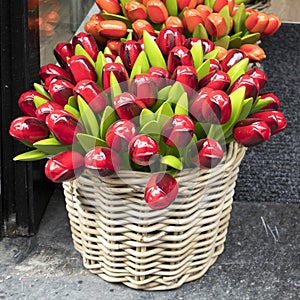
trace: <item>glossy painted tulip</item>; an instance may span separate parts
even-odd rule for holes
[[[119,14],[121,11],[121,7],[118,1],[116,0],[96,0],[96,3],[98,7],[101,11],[105,11],[111,14]]]
[[[265,13],[257,11],[251,11],[250,15],[248,17],[245,21],[245,26],[247,29],[249,31],[253,33],[259,32],[257,33],[263,33],[267,26],[269,21],[268,17]]]
[[[171,80],[173,80],[181,83],[183,86],[188,95],[191,96],[193,92],[193,91],[197,89],[198,81],[198,76],[196,71],[193,67],[189,66],[178,66],[173,73]]]
[[[61,67],[66,68],[68,59],[74,56],[74,49],[72,44],[68,42],[62,42],[58,44],[57,45],[54,50],[54,55],[57,61],[60,65]]]
[[[166,57],[174,47],[178,46],[182,46],[185,40],[185,38],[183,34],[179,32],[176,28],[171,27],[168,27],[164,28],[160,31],[156,40],[156,42],[162,52]]]
[[[261,100],[266,100],[266,99],[270,100],[270,104],[269,102],[265,107],[262,108],[265,110],[269,109],[274,110],[279,110],[280,108],[280,101],[278,97],[275,94],[271,93],[263,93],[265,94],[261,94],[260,97]]]
[[[68,81],[63,79],[58,79],[56,80],[52,80],[50,84],[49,85],[49,90],[48,90],[50,95],[54,101],[62,106],[66,105],[68,102],[69,97],[73,96],[73,91],[74,85]]]
[[[263,35],[266,36],[270,36],[277,32],[281,25],[281,21],[278,16],[277,16],[273,14],[269,14],[267,15],[269,22],[268,20],[268,24],[263,32]]]
[[[139,134],[131,139],[128,146],[128,150],[131,160],[135,163],[142,166],[148,166],[155,162],[158,157],[159,150],[159,146],[156,140],[149,136],[144,134]]]
[[[127,151],[129,142],[131,141],[136,134],[136,128],[134,124],[130,121],[128,120],[121,119],[116,121],[111,125],[107,131],[105,139],[106,142],[109,147],[118,152],[121,151]]]
[[[69,83],[73,84],[74,80],[68,79],[67,78],[56,75],[51,75],[47,77],[44,82],[43,86],[45,90],[49,92],[49,90],[50,84],[54,82],[54,81],[61,80],[71,82]],[[71,73],[70,76],[71,77],[72,77]]]
[[[258,89],[259,87],[256,83],[254,79],[249,75],[245,74],[241,76],[232,84],[232,85],[229,91],[230,94],[242,86],[246,88],[245,95],[245,99],[252,97],[254,101],[257,98],[259,91]]]
[[[108,64],[104,65],[102,73],[102,83],[104,91],[110,88],[110,75],[112,71],[116,78],[119,83],[126,82],[129,80],[128,74],[124,66],[120,63],[106,63]],[[126,85],[127,87],[127,83],[123,83],[125,84],[121,85],[122,87]]]
[[[238,122],[235,126],[233,130],[233,135],[235,140],[240,144],[241,144],[246,147],[254,146],[262,143],[269,139],[271,135],[271,131],[269,127],[265,122],[258,119],[253,118],[249,118]]]
[[[208,16],[209,14],[213,12],[213,10],[208,6],[207,5],[199,4],[198,6],[197,4],[196,10],[198,10],[203,20],[205,20]]]
[[[166,70],[162,68],[158,67],[151,67],[147,73],[150,77],[152,81],[154,81],[157,88],[159,90],[168,85],[168,84],[170,77],[170,73]]]
[[[225,71],[214,70],[202,78],[199,82],[198,88],[200,89],[204,87],[208,87],[213,89],[216,90],[221,90],[226,91],[230,84],[230,78],[227,73],[223,72]]]
[[[178,114],[168,119],[168,120],[163,126],[162,130],[161,135],[166,144],[174,148],[182,148],[188,145],[191,140],[194,133],[194,124],[191,118],[188,116],[182,114]]]
[[[205,138],[200,140],[196,142],[197,153],[192,159],[195,165],[201,168],[206,168],[208,169],[216,167],[221,161],[224,155],[224,152],[222,147],[218,141],[214,139],[209,138]]]
[[[208,39],[202,38],[189,38],[185,40],[184,46],[190,50],[194,44],[200,41],[201,41],[203,50],[205,54],[210,52],[215,49],[215,46],[213,42]]]
[[[74,180],[75,178],[80,176],[84,169],[84,160],[83,156],[79,153],[74,151],[65,151],[54,156],[49,159],[48,160],[45,166],[45,174],[47,178],[56,183],[61,183],[61,182]]]
[[[179,17],[175,16],[169,16],[165,22],[165,26],[167,27],[171,27],[176,29],[180,32],[183,32],[184,28],[184,26],[181,19]]]
[[[214,1],[213,10],[216,12],[220,12],[224,6],[228,5],[228,7],[230,15],[231,15],[234,7],[235,1],[233,0],[216,0]]]
[[[155,83],[152,79],[151,76],[146,73],[147,74],[136,74],[131,82],[130,89],[131,93],[135,95],[138,100],[143,103],[146,107],[150,107],[154,105],[156,103],[157,95],[157,87]]]
[[[77,118],[71,114],[64,110],[54,110],[53,112],[49,114],[46,118],[46,124],[51,131],[60,142],[66,145],[70,145],[73,144],[76,139],[76,134],[78,133],[82,133],[83,131],[81,124],[79,123]]]
[[[35,116],[40,120],[44,122],[46,121],[46,117],[55,110],[63,109],[63,107],[57,103],[55,102],[49,101],[47,102],[42,104],[37,108],[35,112]]]
[[[112,175],[114,173],[118,171],[120,167],[120,159],[117,153],[113,150],[109,148],[105,147],[98,146],[93,148],[87,152],[84,158],[85,166],[88,170],[97,176],[103,177]]]
[[[115,56],[112,54],[104,54],[105,59],[107,63],[111,63],[115,62],[116,56]]]
[[[256,118],[263,121],[269,126],[271,131],[271,135],[273,135],[281,131],[286,128],[287,124],[287,122],[282,112],[275,110],[268,110],[264,111],[258,112],[252,115],[251,114],[251,118]]]
[[[222,72],[223,71],[227,73],[231,67],[232,67],[240,61],[246,57],[245,53],[237,49],[230,49],[224,58],[221,63],[222,68]]]
[[[204,25],[209,35],[210,35],[213,37],[220,37],[226,34],[226,23],[224,17],[219,13],[211,13],[205,20]]]
[[[45,123],[42,121],[34,117],[28,116],[23,116],[15,119],[11,122],[9,130],[9,134],[13,137],[21,141],[32,144],[38,141],[45,139],[49,136],[49,130]]]
[[[136,60],[142,49],[141,45],[137,42],[132,40],[129,40],[121,44],[120,51],[120,57],[124,64],[127,70],[131,70],[133,67]]]
[[[120,49],[123,43],[122,41],[118,40],[108,40],[106,45],[111,51],[113,55],[118,56],[120,55]]]
[[[175,178],[167,173],[155,173],[150,179],[147,184],[145,191],[145,200],[151,209],[156,210],[163,209],[167,207],[176,199],[178,192],[178,184]]]
[[[179,66],[189,66],[194,67],[193,60],[190,50],[183,46],[175,46],[170,52],[168,56],[167,65],[168,69],[170,73],[173,73],[175,69]]]
[[[220,62],[225,58],[228,52],[228,50],[221,46],[215,46],[215,49],[219,49],[218,50],[217,60]]]
[[[92,34],[81,32],[80,32],[72,38],[72,44],[75,50],[76,45],[78,44],[82,46],[94,61],[96,61],[98,54],[99,50],[96,41],[92,35]]]
[[[204,21],[199,11],[195,9],[188,9],[190,10],[185,10],[183,13],[183,23],[185,28],[188,32],[193,33],[195,29],[199,24],[203,24],[204,26]]]
[[[147,1],[147,10],[148,16],[151,22],[159,24],[164,23],[168,17],[168,11],[166,7],[162,1],[158,0],[151,0]]]
[[[100,22],[103,20],[91,20],[87,22],[86,22],[84,26],[84,30],[88,33],[90,33],[95,39],[98,45],[104,47],[106,46],[108,38],[103,36],[99,34],[100,26]]]
[[[146,7],[142,4],[136,1],[129,1],[124,4],[124,9],[126,17],[132,22],[137,21],[135,20],[141,19],[145,20],[147,17],[147,12]]]
[[[107,104],[107,100],[102,90],[98,85],[98,84],[93,81],[87,80],[82,80],[77,83],[73,90],[75,98],[76,97],[81,96],[88,104],[95,113],[99,113],[103,111]]]
[[[146,107],[142,102],[138,101],[138,99],[133,95],[127,92],[125,92],[113,98],[113,105],[116,111],[116,112],[121,119],[129,120],[134,119],[133,121],[137,121],[137,117],[139,116],[142,109]]]
[[[197,3],[197,1],[195,0],[175,0],[177,1],[177,5],[179,10],[183,10],[186,7],[190,9],[194,9],[196,7]]]
[[[220,62],[216,59],[211,59],[209,60],[210,62],[210,70],[209,72],[216,70],[222,70],[222,68]]]
[[[127,28],[126,24],[122,21],[116,20],[104,20],[99,23],[99,34],[110,39],[119,39],[127,35]]]
[[[266,55],[263,49],[259,46],[255,44],[243,44],[240,48],[240,50],[244,52],[247,56],[249,58],[250,62],[258,62],[262,60],[266,57]]]
[[[150,23],[145,20],[140,19],[135,21],[132,24],[133,34],[135,39],[138,40],[142,39],[144,30],[148,32],[149,33],[155,33],[154,29]]]
[[[36,108],[34,101],[34,96],[40,97],[46,100],[47,101],[49,101],[49,99],[34,90],[30,90],[21,94],[21,95],[18,100],[18,105],[19,107],[25,115],[34,117]]]
[[[244,74],[249,75],[253,78],[256,83],[258,87],[258,90],[261,91],[264,87],[268,80],[267,75],[266,77],[265,71],[264,73],[261,69],[255,68],[253,68],[249,70]]]
[[[57,76],[70,80],[70,78],[68,73],[66,70],[59,66],[54,64],[48,64],[46,65],[41,67],[39,71],[39,76],[42,81],[45,82],[46,79],[50,76]]]

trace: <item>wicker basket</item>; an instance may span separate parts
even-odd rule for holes
[[[215,261],[224,248],[234,189],[240,163],[247,149],[234,142],[229,145],[226,157],[220,165],[210,170],[191,169],[182,171],[177,178],[179,185],[179,194],[177,198],[168,208],[161,210],[150,210],[144,200],[143,190],[151,174],[131,171],[122,171],[118,176],[101,179],[87,172],[75,181],[63,184],[66,200],[66,205],[70,221],[73,240],[75,248],[81,253],[85,267],[105,280],[111,282],[121,282],[132,288],[148,290],[164,290],[176,288],[187,282],[200,278]]]

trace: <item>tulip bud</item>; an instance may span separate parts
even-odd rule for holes
[[[137,42],[132,40],[129,40],[122,44],[122,45],[120,48],[120,57],[122,60],[127,70],[131,70],[133,67],[136,60],[142,49],[141,45]]]
[[[95,70],[95,69],[91,63],[86,57],[82,55],[77,55],[79,56],[74,56],[68,60],[68,66],[76,82],[78,82],[82,80],[86,80],[97,81],[97,74]]]
[[[175,46],[182,46],[184,42],[185,39],[183,34],[182,34],[176,29],[172,27],[166,27],[161,30],[156,40],[156,42],[160,49],[163,54],[167,56],[170,52]]]
[[[155,173],[150,179],[147,184],[145,191],[145,199],[149,207],[156,210],[165,208],[173,202],[177,196],[178,192],[178,185],[176,179],[167,173]]]
[[[93,60],[94,61],[96,61],[98,54],[99,50],[96,41],[92,35],[88,33],[81,32],[79,33],[73,37],[72,42],[73,47],[75,48],[77,44],[81,45],[83,47]]]
[[[287,122],[285,118],[283,113],[279,111],[275,110],[274,111],[270,110],[271,111],[264,111],[258,112],[252,115],[251,114],[251,118],[255,118],[265,122],[270,128],[271,131],[271,135],[273,135],[281,131],[286,128],[287,124]]]
[[[255,44],[245,44],[240,47],[241,52],[242,51],[245,52],[251,63],[252,62],[258,62],[262,60],[266,57],[264,50],[262,48]]]
[[[207,87],[211,88],[215,90],[221,90],[226,91],[230,84],[230,78],[228,74],[222,71],[221,71],[216,70],[209,73],[200,80],[199,83],[198,88]]]
[[[257,97],[259,92],[258,87],[255,81],[250,75],[245,74],[241,76],[234,82],[229,91],[230,94],[239,88],[243,86],[246,88],[245,95],[245,99],[252,97],[254,101]]]
[[[90,18],[90,21],[103,21],[104,20],[102,15],[100,14],[102,13],[97,13],[93,14]]]
[[[45,174],[47,178],[56,183],[59,183],[72,180],[79,176],[83,172],[84,166],[84,161],[83,157],[80,153],[73,151],[65,151],[54,156],[49,159],[48,160],[45,166]]]
[[[123,82],[127,82],[129,79],[127,72],[124,66],[120,63],[106,63],[108,64],[104,65],[102,73],[102,82],[104,91],[110,88],[110,74],[112,71],[116,78],[119,83]]]
[[[220,143],[216,140],[208,138],[205,138],[200,140],[196,142],[197,153],[192,159],[195,165],[201,168],[206,168],[208,169],[213,168],[218,165],[221,161],[224,155],[224,152]]]
[[[37,108],[35,112],[35,116],[40,120],[44,122],[46,121],[46,117],[55,110],[60,109],[62,110],[63,108],[62,106],[55,102],[51,102],[49,101],[47,102],[42,104]]]
[[[271,100],[270,103],[269,103],[264,107],[262,108],[265,110],[269,109],[274,110],[279,110],[280,108],[280,102],[279,98],[272,93],[263,93],[265,94],[261,94],[260,97],[261,100],[265,100],[266,99]]]
[[[120,49],[123,44],[124,43],[119,40],[108,40],[107,42],[107,46],[111,51],[113,55],[118,56],[120,55]]]
[[[138,100],[134,95],[127,93],[129,92],[125,92],[113,98],[113,105],[116,111],[116,112],[121,119],[130,120],[140,115],[140,113],[145,106],[143,102],[139,101]]]
[[[196,10],[198,10],[203,20],[205,20],[208,16],[209,14],[213,12],[213,11],[209,6],[200,4],[196,7]]]
[[[148,16],[151,21],[151,22],[161,24],[159,23],[164,23],[168,17],[168,12],[166,7],[162,1],[158,0],[151,0],[147,2],[147,8]]]
[[[133,79],[131,83],[130,90],[132,94],[136,95],[137,99],[142,102],[143,102],[146,107],[150,107],[154,105],[156,103],[157,95],[157,88],[154,81],[152,79],[150,75],[146,74],[136,74]]]
[[[237,49],[230,49],[227,53],[225,57],[221,62],[222,70],[227,73],[231,67],[232,67],[240,61],[246,57],[246,55],[241,51]]]
[[[257,11],[251,11],[250,15],[248,17],[245,21],[245,25],[248,31],[249,31],[253,33],[259,32],[257,33],[263,33],[267,26],[269,21],[268,17],[265,13]]]
[[[49,130],[44,122],[34,117],[27,116],[23,116],[17,118],[12,121],[10,126],[9,133],[10,135],[19,140],[25,142],[32,144],[40,140],[46,139],[49,135]]]
[[[114,55],[110,54],[104,54],[104,55],[106,62],[107,63],[111,63],[115,62],[116,57]]]
[[[218,55],[217,56],[217,60],[220,62],[225,58],[228,52],[228,50],[221,46],[215,46],[215,49],[219,49]]]
[[[208,34],[214,37],[220,37],[226,34],[226,23],[224,17],[219,13],[211,13],[205,20],[204,24]]]
[[[85,166],[88,170],[97,176],[106,177],[104,176],[109,176],[118,171],[120,167],[120,159],[117,153],[113,150],[106,147],[105,147],[98,146],[93,148],[87,152],[84,158]]]
[[[196,71],[193,67],[189,66],[178,66],[173,73],[171,80],[173,80],[181,83],[183,86],[188,95],[190,96],[193,91],[197,89],[198,81],[198,76]]]
[[[148,32],[148,33],[152,33],[154,34],[155,32],[151,24],[145,20],[142,20],[141,19],[134,21],[132,24],[133,34],[136,40],[138,40],[142,39],[144,30]]]
[[[209,60],[210,62],[210,70],[209,72],[216,70],[222,70],[222,69],[221,65],[217,59],[211,59]]]
[[[186,7],[190,9],[194,9],[196,6],[197,5],[197,1],[195,0],[176,0],[177,2],[178,9],[181,11],[182,10]]]
[[[56,75],[51,75],[47,77],[44,82],[43,86],[45,90],[49,92],[49,90],[50,84],[54,82],[54,81],[61,80],[70,82],[72,85],[73,81],[74,80],[67,79],[64,77],[63,77]],[[70,76],[72,77],[71,73]]]
[[[82,80],[77,83],[73,90],[74,95],[76,98],[80,96],[85,100],[95,113],[99,113],[103,111],[107,104],[107,100],[104,95],[101,88],[94,82],[89,80]]]
[[[167,145],[171,147],[178,148],[182,148],[188,145],[190,142],[194,133],[194,124],[190,117],[182,114],[178,114],[168,119],[168,120],[163,126],[161,134],[163,139]]]
[[[74,49],[72,44],[67,42],[58,43],[54,50],[54,55],[56,58],[56,59],[62,68],[66,68],[68,59],[74,56]]]
[[[213,10],[216,12],[220,12],[224,6],[228,5],[230,15],[231,15],[234,7],[235,1],[233,0],[216,0],[214,1]]]
[[[147,12],[146,7],[142,4],[136,1],[129,1],[124,4],[124,10],[127,17],[131,22],[133,22],[139,19],[145,20],[147,17]]]
[[[73,144],[76,138],[76,134],[84,132],[81,126],[76,117],[64,110],[54,110],[53,112],[49,114],[46,118],[46,124],[49,128],[51,131],[60,142],[66,145],[70,145]]]
[[[34,90],[30,90],[21,94],[21,95],[18,100],[18,105],[19,107],[25,115],[34,117],[36,108],[34,101],[34,96],[37,96],[49,101],[49,99]]]
[[[100,23],[103,19],[101,20],[91,20],[85,23],[84,28],[85,31],[93,36],[96,41],[98,45],[105,47],[107,42],[107,38],[99,34],[100,27]]]
[[[175,16],[169,16],[165,22],[165,26],[167,27],[171,27],[176,29],[180,32],[183,32],[184,28],[184,26],[180,18]]]
[[[109,147],[118,152],[123,151],[127,151],[129,142],[131,141],[136,134],[136,130],[135,126],[131,121],[122,119],[118,120],[111,125],[107,131],[105,139],[106,142]]]
[[[54,101],[62,106],[66,105],[68,102],[69,97],[73,96],[73,91],[74,85],[69,82],[69,81],[62,79],[58,79],[56,80],[52,80],[49,86],[49,93],[52,98]]]
[[[154,81],[155,85],[156,85],[158,90],[162,89],[163,87],[167,86],[170,78],[170,75],[168,71],[162,68],[158,67],[151,67],[148,72],[147,74],[149,75],[152,81]]]
[[[238,122],[235,126],[233,130],[233,135],[235,140],[240,144],[241,144],[246,147],[254,146],[262,143],[269,139],[271,135],[271,131],[269,127],[265,122],[258,119],[253,118],[249,118]]]
[[[193,59],[190,50],[183,46],[175,46],[170,52],[168,56],[167,64],[169,72],[172,73],[173,73],[175,69],[179,66],[189,66],[193,67]]]
[[[199,11],[195,9],[190,9],[183,12],[183,23],[185,28],[188,32],[193,33],[195,29],[199,24],[203,24],[204,26],[204,21]]]
[[[68,72],[64,69],[56,65],[52,64],[48,64],[46,65],[41,67],[39,71],[39,77],[44,83],[47,77],[55,75],[55,76],[59,76],[66,79],[70,79],[69,76]]]
[[[277,15],[272,14],[268,14],[267,16],[269,21],[268,20],[268,24],[263,32],[263,35],[268,36],[270,36],[274,34],[280,28],[281,24],[281,22]]]
[[[123,37],[127,34],[127,27],[125,23],[121,21],[115,20],[104,20],[99,23],[99,34],[105,37],[113,39],[119,39]]]
[[[98,7],[101,11],[106,11],[107,13],[114,14],[120,14],[121,12],[121,7],[117,0],[96,0],[96,3]]]
[[[246,75],[250,75],[254,80],[255,81],[257,86],[258,86],[258,90],[261,91],[264,87],[268,80],[268,79],[265,73],[261,70],[257,68],[253,68],[245,72]]]

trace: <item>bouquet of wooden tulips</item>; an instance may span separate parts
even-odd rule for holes
[[[91,31],[90,20],[86,27],[89,33],[80,33],[73,37],[72,41],[59,43],[53,51],[59,65],[49,64],[40,68],[39,75],[43,84],[35,83],[34,90],[27,91],[20,96],[18,103],[25,115],[12,121],[9,132],[13,137],[35,149],[19,155],[14,159],[26,161],[47,158],[45,172],[48,178],[55,182],[72,180],[85,169],[101,177],[108,176],[122,169],[154,173],[145,187],[145,200],[152,209],[161,209],[166,207],[177,197],[178,187],[175,174],[184,168],[213,168],[221,162],[228,144],[234,140],[246,147],[260,144],[286,127],[286,119],[280,110],[280,100],[272,93],[263,90],[268,79],[263,71],[248,64],[254,60],[252,52],[244,51],[245,42],[257,40],[257,36],[273,34],[281,22],[275,18],[253,11],[248,12],[243,5],[237,5],[232,1],[198,1],[160,1],[156,0],[134,1],[96,0],[102,11],[97,17],[98,31]],[[227,50],[221,55],[218,44]]]

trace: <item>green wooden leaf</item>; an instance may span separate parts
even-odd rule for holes
[[[147,31],[145,31],[143,32],[143,36],[144,46],[145,52],[147,56],[151,66],[161,67],[162,68],[167,70],[167,68],[165,60],[157,44],[156,43]]]
[[[239,49],[242,43],[242,41],[240,37],[236,37],[232,39],[231,38],[229,45],[229,49]]]
[[[248,98],[243,101],[243,104],[242,109],[240,115],[238,119],[238,121],[246,119],[250,113],[253,103],[253,98]]]
[[[166,3],[165,4],[168,11],[169,16],[177,16],[178,12],[178,10],[177,1],[175,0],[166,0]]]
[[[80,133],[79,132],[76,136],[79,142],[85,151],[89,151],[90,149],[95,147],[98,146],[102,146],[107,147],[107,145],[105,141],[101,139],[91,135]]]
[[[158,91],[158,93],[157,97],[160,99],[167,100],[169,95],[169,93],[172,87],[170,84],[169,86],[167,86]]]
[[[182,170],[183,166],[181,159],[175,156],[171,155],[165,155],[167,156],[163,156],[160,161],[161,163],[166,165],[170,167],[178,170]]]
[[[227,35],[230,31],[230,20],[231,18],[228,5],[225,5],[219,12],[223,17],[225,19],[226,25],[226,33]]]
[[[231,67],[227,73],[229,75],[231,82],[230,87],[235,81],[235,80],[245,73],[249,63],[249,59],[248,58],[244,58],[232,67]]]
[[[243,32],[245,28],[245,27],[244,23],[246,19],[246,15],[245,6],[244,4],[241,4],[235,14],[232,18],[233,18],[233,29],[235,33],[239,32]]]
[[[206,137],[207,135],[208,130],[205,130],[204,125],[199,122],[195,122],[194,125],[194,134],[196,135],[197,139],[198,140],[199,140]]]
[[[197,25],[194,31],[192,36],[194,37],[192,38],[208,38],[208,34],[204,26],[201,23]]]
[[[200,67],[196,70],[198,75],[198,80],[202,79],[203,77],[209,73],[210,67],[210,60],[205,60],[207,61],[204,61]]]
[[[106,107],[103,112],[100,124],[100,138],[104,140],[105,140],[106,133],[108,129],[113,123],[119,119],[114,109],[110,106],[106,106]]]
[[[261,37],[260,33],[253,33],[242,37],[241,39],[241,43],[244,44],[255,44],[260,38]]]
[[[82,55],[84,56],[89,60],[93,67],[95,67],[95,63],[91,57],[87,52],[80,44],[76,44],[75,49],[75,53],[76,57],[78,55]]]
[[[183,85],[179,82],[176,81],[172,86],[169,92],[167,101],[172,105],[174,105],[176,104],[178,100],[185,91]]]
[[[267,104],[268,104],[273,100],[265,99],[259,99],[253,106],[251,110],[250,114],[256,113],[257,112],[264,108]]]
[[[140,114],[139,121],[141,127],[145,125],[147,123],[153,120],[155,120],[155,116],[156,117],[154,113],[150,110],[146,108],[144,108],[141,112]]]
[[[101,87],[103,87],[102,82],[102,73],[104,65],[107,63],[104,55],[101,51],[98,54],[95,64],[95,68],[97,75],[97,84]]]
[[[230,36],[230,40],[232,40],[238,37],[241,37],[243,32],[241,31],[238,32],[231,35]]]
[[[68,105],[71,106],[77,110],[78,110],[78,104],[76,98],[73,96],[72,96],[68,98]]]
[[[180,97],[176,104],[174,113],[176,114],[180,114],[189,115],[188,106],[188,97],[186,92],[184,92]]]
[[[78,119],[80,119],[80,114],[78,110],[68,104],[67,103],[64,107],[64,111],[65,110],[73,115]]]
[[[222,37],[214,42],[214,43],[216,46],[220,46],[226,49],[228,49],[230,41],[230,37],[227,35],[226,35]]]
[[[110,48],[106,46],[103,51],[104,54],[107,54],[112,55],[111,49]]]
[[[210,52],[206,54],[205,53],[204,59],[216,59],[220,50],[221,49],[215,49]]]
[[[44,89],[43,85],[36,83],[33,84],[35,90],[42,95],[46,97],[51,100],[51,97],[48,92]]]
[[[99,127],[98,122],[95,115],[92,110],[89,106],[81,96],[78,96],[77,100],[78,102],[79,111],[81,116],[81,120],[87,133],[92,135],[94,136],[98,136]]]
[[[52,137],[53,138],[44,139],[37,142],[33,144],[33,146],[42,152],[47,153],[52,155],[57,154],[64,151],[70,150],[72,149],[72,145],[68,146],[69,145],[65,145],[58,141],[56,138]]]
[[[131,71],[130,78],[131,80],[136,74],[147,73],[150,68],[149,62],[146,55],[145,51],[141,51],[138,56]]]
[[[129,19],[124,16],[120,15],[111,14],[105,11],[102,11],[101,13],[101,17],[102,16],[104,20],[115,20],[124,22],[126,24],[127,28],[132,28],[132,23]]]
[[[117,56],[114,62],[116,63],[120,63],[120,64],[124,65],[124,64],[121,58],[119,57],[121,56]]]
[[[159,125],[160,129],[162,128],[165,123],[170,117],[174,116],[174,113],[171,106],[169,102],[164,102],[156,112],[156,119]]]
[[[122,94],[122,90],[118,81],[113,72],[111,72],[110,75],[110,89],[112,97],[112,99],[121,94]]]
[[[159,142],[161,129],[157,120],[151,120],[145,124],[140,128],[139,132],[142,133],[146,134],[152,137]]]
[[[214,0],[205,0],[204,3],[205,5],[211,7],[209,8],[213,8],[214,2]]]
[[[47,100],[43,98],[38,96],[34,96],[34,99],[33,100],[36,108],[37,108],[41,105],[50,101],[51,100]]]
[[[194,64],[194,68],[196,69],[201,66],[202,62],[203,64],[203,59],[204,55],[201,41],[195,43],[192,47],[190,51],[193,59]]]
[[[50,155],[48,154],[36,149],[37,150],[33,150],[20,154],[13,158],[14,161],[34,161],[43,159],[48,157]]]
[[[207,138],[216,139],[220,141],[220,140],[224,139],[224,133],[222,125],[218,124],[211,124],[210,129],[209,129],[207,134]]]

